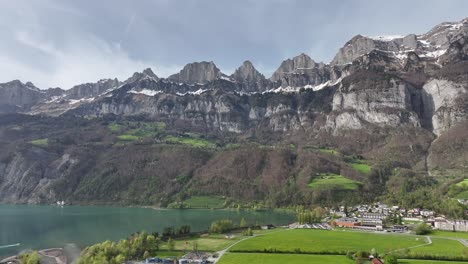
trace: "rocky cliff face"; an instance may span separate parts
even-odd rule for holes
[[[115,88],[121,84],[117,79],[104,79],[99,81],[96,83],[88,83],[77,85],[73,87],[65,92],[65,99],[78,99],[89,98],[97,96],[103,93],[108,90]]]
[[[29,82],[25,84],[18,80],[15,80],[4,84],[0,84],[0,112],[19,112],[28,110],[40,100],[46,97],[46,92],[40,90],[31,83]]]
[[[0,112],[21,112],[35,117],[56,116],[32,128],[25,128],[11,120],[8,127],[0,123],[0,147],[6,149],[10,141],[14,142],[4,158],[0,150],[0,201],[38,202],[53,199],[57,192],[49,192],[57,185],[68,188],[59,178],[71,177],[76,185],[85,184],[81,188],[91,188],[81,176],[101,179],[115,174],[100,168],[103,163],[112,165],[117,160],[125,165],[125,151],[114,149],[116,136],[108,131],[108,120],[134,120],[145,123],[162,122],[172,129],[170,136],[193,132],[237,142],[253,141],[288,144],[294,142],[299,145],[315,144],[340,148],[347,155],[367,155],[376,162],[388,159],[426,172],[441,162],[436,157],[449,157],[437,140],[448,140],[447,133],[457,132],[457,142],[463,142],[466,133],[460,132],[468,121],[468,56],[467,19],[457,23],[444,23],[421,35],[374,37],[357,36],[346,43],[330,64],[317,63],[304,54],[283,61],[270,79],[266,79],[249,61],[244,62],[231,76],[224,75],[212,62],[189,63],[179,73],[161,79],[150,69],[138,72],[123,82],[111,79],[76,86],[69,90],[56,89],[40,90],[31,84],[15,81],[0,85]],[[206,182],[232,182],[214,173],[219,163],[216,159],[206,171],[196,169],[206,163],[213,152],[207,151],[202,161],[191,155],[186,157],[196,162],[197,166],[186,164],[184,171],[168,167],[164,182],[171,182],[182,173],[188,175],[204,174],[195,180],[201,189]],[[84,129],[89,123],[62,131],[52,125],[68,120],[79,122],[90,120],[93,129]],[[133,146],[135,153],[139,153],[139,145],[166,143],[167,138],[151,130],[152,142],[146,143],[146,137]],[[56,138],[48,149],[30,145],[30,140],[47,137]],[[64,137],[76,131],[83,134],[79,142],[92,142],[93,148],[74,142],[72,151],[64,145],[80,136]],[[92,163],[95,159],[102,159],[100,165],[82,171],[72,164]],[[119,177],[133,183],[140,180],[125,178],[140,168],[138,164],[131,168],[119,168],[128,173]],[[167,184],[161,191],[180,192],[183,186]],[[93,195],[76,187],[70,187],[70,193],[87,193],[79,199],[87,199]],[[348,168],[343,165],[339,168],[327,163],[326,167],[337,173]],[[169,150],[170,161],[177,160],[177,156],[186,154],[185,149],[175,154]],[[434,136],[437,151],[432,158],[430,146]],[[263,154],[267,157],[288,160],[277,153]],[[297,166],[292,153],[287,168]],[[148,147],[144,155],[153,155],[154,147]],[[54,127],[50,133],[42,135],[45,127]],[[266,160],[257,160],[255,172]],[[246,187],[253,198],[257,189]],[[240,160],[245,159],[244,153],[234,153]],[[120,154],[114,159],[102,157],[113,156],[114,150]],[[138,157],[139,162],[146,165],[145,156]],[[220,184],[218,195],[223,195],[224,185]],[[273,192],[263,185],[262,193]],[[29,135],[27,140],[18,137],[23,133]],[[102,142],[112,146],[111,150],[104,148]],[[314,166],[323,166],[315,155],[317,160]],[[279,176],[274,179],[284,184],[283,179]],[[442,165],[449,169],[450,163],[446,162]],[[122,197],[129,194],[120,189]],[[157,150],[165,153],[164,146]],[[268,179],[269,171],[262,174]],[[233,171],[219,169],[228,174]],[[71,173],[69,167],[78,170]],[[67,150],[57,151],[61,146]]]
[[[46,151],[41,148],[33,147],[28,149],[22,150],[17,152],[7,161],[0,162],[0,200],[9,203],[32,203],[36,204],[56,199],[55,194],[49,190],[52,183],[64,174],[68,167],[77,161],[71,159],[67,153],[60,157],[55,153]]]
[[[157,77],[150,68],[122,82],[110,79],[88,84],[79,85],[67,91],[44,92],[24,84],[17,90],[13,84],[3,85],[3,91],[9,86],[10,95],[5,97],[15,111],[28,111],[32,114],[43,113],[58,115],[68,112],[75,114],[98,116],[107,114],[165,116],[173,120],[179,119],[198,124],[203,120],[204,126],[210,129],[242,133],[268,117],[268,112],[277,114],[278,108],[289,115],[282,116],[286,123],[292,114],[299,125],[281,125],[279,120],[275,120],[277,129],[312,127],[316,130],[331,129],[333,134],[342,129],[361,129],[370,125],[398,127],[402,125],[428,128],[438,136],[455,123],[465,119],[464,107],[466,88],[466,68],[457,65],[467,60],[467,19],[457,23],[442,23],[427,33],[420,35],[369,37],[358,35],[345,44],[330,65],[316,62],[304,54],[285,60],[268,80],[257,71],[251,62],[246,61],[230,76],[223,75],[213,62],[200,62],[187,64],[180,72],[166,79]],[[332,88],[336,90],[331,101],[320,102],[322,108],[329,108],[333,111],[321,113],[328,116],[321,127],[304,119],[303,114],[294,107],[292,101],[279,105],[259,108],[251,105],[259,96],[267,105],[272,93],[289,101],[287,93],[297,93],[302,89],[315,91]],[[25,95],[14,97],[12,91],[21,91]],[[231,103],[226,105],[222,98],[231,98]],[[18,102],[13,98],[22,98]],[[241,95],[249,97],[244,100]]]
[[[205,84],[216,79],[220,78],[222,75],[221,71],[219,70],[213,62],[208,62],[202,61],[204,62],[196,62],[187,64],[179,73],[170,76],[167,78],[171,81],[179,83],[196,84]]]
[[[340,71],[322,63],[317,63],[305,54],[300,54],[299,56],[283,61],[279,68],[274,72],[270,79],[272,81],[276,84],[282,87],[310,87],[317,86],[331,80],[337,80],[340,76]]]

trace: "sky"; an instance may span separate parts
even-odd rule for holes
[[[0,83],[18,79],[24,82],[30,81],[40,88],[58,87],[68,89],[77,84],[96,81],[105,78],[118,78],[123,81],[135,72],[151,67],[158,76],[165,77],[177,72],[187,63],[198,61],[213,61],[225,74],[231,74],[244,60],[250,60],[260,72],[269,77],[283,60],[305,53],[316,61],[330,62],[343,44],[357,34],[370,36],[421,33],[444,21],[459,21],[468,16],[468,0],[386,0],[341,0],[152,0],[13,0],[0,0]]]

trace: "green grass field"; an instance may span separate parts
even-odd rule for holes
[[[196,241],[199,250],[213,252],[225,249],[226,248],[240,239],[240,237],[230,239],[222,238],[201,238],[185,241],[181,241],[176,243],[176,249],[181,250],[185,250],[186,248],[191,249],[193,244],[193,241]]]
[[[409,255],[419,256],[422,255],[440,256],[457,257],[463,256],[463,251],[464,253],[465,247],[459,241],[447,239],[432,237],[432,244],[427,246],[410,249]]]
[[[226,199],[221,197],[207,196],[192,196],[192,197],[184,201],[184,205],[185,204],[187,208],[211,208],[216,209],[225,207],[224,206],[225,200]]]
[[[468,232],[454,232],[448,231],[434,230],[430,235],[430,236],[439,237],[448,237],[455,238],[468,239]]]
[[[135,141],[140,139],[140,137],[134,135],[122,134],[124,135],[119,135],[118,138],[120,141]]]
[[[369,174],[371,170],[371,165],[370,167],[367,163],[366,165],[362,160],[353,160],[352,162],[348,163],[352,168],[362,173]]]
[[[239,253],[228,253],[222,257],[218,263],[221,264],[234,264],[245,263],[268,264],[282,264],[286,263],[305,264],[313,263],[316,264],[351,264],[356,262],[348,259],[344,256],[322,255],[314,255],[292,254],[273,254]]]
[[[119,134],[117,137],[119,141],[134,141],[139,140],[144,138],[155,137],[164,132],[166,127],[164,123],[160,122],[123,122],[121,123],[113,122],[108,125],[108,128],[111,132]]]
[[[457,183],[456,185],[462,187],[468,187],[468,179],[464,179],[463,181]]]
[[[398,263],[401,264],[465,264],[468,262],[463,262],[445,261],[441,261],[423,260],[409,260],[403,259],[405,260],[398,260]]]
[[[312,180],[312,181],[308,186],[313,189],[323,189],[336,188],[344,190],[357,190],[359,187],[361,183],[346,178],[340,175],[334,174],[327,174],[323,173],[318,176]]]
[[[165,141],[169,143],[183,144],[190,145],[194,147],[209,148],[215,148],[216,144],[207,140],[199,138],[185,137],[178,137],[170,135],[165,137]]]
[[[304,146],[304,149],[313,150],[311,151],[316,151],[332,155],[337,155],[338,153],[339,152],[333,149],[327,148],[321,148],[316,146],[312,146],[310,145],[308,146]]]
[[[363,250],[370,251],[373,247],[381,254],[387,252],[419,245],[425,244],[424,238],[413,236],[406,236],[391,234],[379,234],[358,232],[340,231],[310,230],[307,229],[303,230],[297,230],[289,230],[271,233],[244,241],[234,246],[231,251],[251,252],[269,250],[274,250],[286,252],[294,252],[299,248],[302,252],[319,253],[324,253],[324,252],[344,254],[348,251],[356,251]]]
[[[44,146],[42,147],[48,146],[49,141],[48,141],[47,137],[46,139],[41,139],[29,141],[30,144],[37,146]]]

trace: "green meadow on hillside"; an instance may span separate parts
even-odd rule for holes
[[[361,184],[360,182],[348,179],[340,175],[329,173],[330,174],[324,173],[322,173],[314,178],[310,184],[308,186],[312,189],[328,189],[335,188],[343,190],[357,190]]]

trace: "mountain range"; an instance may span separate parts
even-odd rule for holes
[[[0,202],[21,203],[48,203],[57,199],[80,203],[156,204],[162,206],[183,201],[192,195],[223,196],[232,201],[255,201],[273,206],[282,206],[340,200],[350,196],[354,199],[369,199],[390,192],[392,180],[401,177],[396,171],[420,182],[435,182],[440,186],[465,174],[468,162],[468,18],[458,22],[445,22],[420,35],[370,37],[358,35],[346,42],[329,64],[316,62],[304,53],[282,62],[270,78],[265,78],[248,59],[230,75],[225,74],[212,62],[190,62],[179,72],[162,79],[150,69],[135,73],[126,80],[104,79],[94,83],[79,84],[67,90],[59,88],[39,89],[30,82],[24,83],[18,80],[0,84]],[[337,186],[324,190],[311,189],[310,184],[321,175],[339,175],[359,183],[359,191],[340,190]],[[361,163],[370,167],[369,172],[356,169]]]

